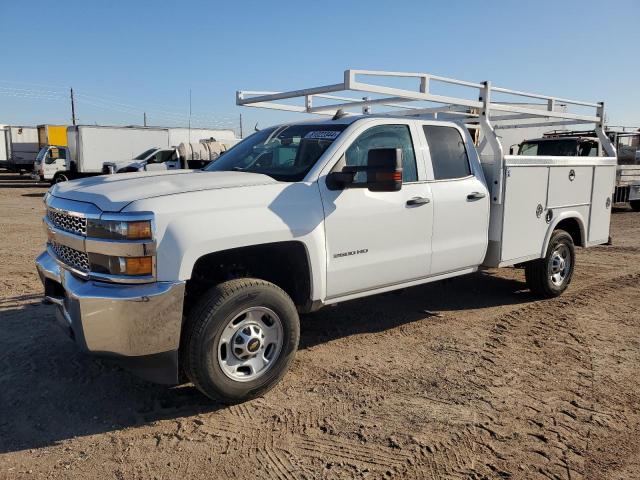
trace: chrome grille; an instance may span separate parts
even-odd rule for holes
[[[47,217],[53,225],[65,231],[80,235],[86,236],[87,228],[87,222],[86,218],[72,215],[51,209],[47,209]]]
[[[52,241],[50,244],[51,248],[58,258],[68,265],[80,271],[87,272],[90,270],[88,254],[58,243]]]

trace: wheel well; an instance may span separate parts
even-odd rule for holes
[[[294,303],[300,310],[304,310],[310,305],[311,293],[311,280],[309,262],[305,246],[301,242],[289,241],[230,249],[212,253],[202,256],[195,263],[190,280],[186,281],[185,314],[207,289],[217,284],[234,278],[251,277],[258,278],[271,282],[283,289],[292,299]]]
[[[574,217],[568,218],[562,220],[555,226],[554,230],[563,230],[567,232],[571,236],[573,241],[576,246],[584,246],[582,228],[581,230],[581,225],[578,219]]]

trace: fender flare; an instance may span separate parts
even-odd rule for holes
[[[546,233],[540,258],[544,258],[552,235],[558,224],[564,220],[571,219],[575,219],[577,222],[580,230],[581,238],[581,244],[577,246],[585,246],[587,243],[586,223],[583,217],[579,212],[574,210],[570,211],[566,211],[561,213],[550,222]]]

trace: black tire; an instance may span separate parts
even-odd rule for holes
[[[68,181],[69,179],[67,175],[63,173],[59,173],[59,172],[55,174],[52,180],[52,184],[54,184]]]
[[[251,278],[244,278],[224,282],[208,290],[194,307],[187,318],[181,346],[181,356],[185,373],[198,389],[211,399],[232,403],[248,400],[262,395],[275,386],[288,370],[297,350],[299,338],[299,317],[294,303],[284,291],[275,285],[263,280]],[[282,325],[282,346],[272,365],[260,376],[250,381],[238,381],[231,378],[224,373],[218,359],[219,342],[225,328],[240,312],[251,307],[266,307],[277,314]]]
[[[525,277],[528,286],[533,293],[544,298],[552,298],[561,295],[567,288],[571,281],[575,265],[575,249],[572,237],[565,230],[555,230],[551,236],[545,257],[540,259],[525,263]],[[554,260],[554,252],[566,252],[569,262],[569,264],[561,282],[554,282],[552,279]]]
[[[633,200],[629,202],[631,207],[633,211],[638,212],[640,212],[640,200]]]

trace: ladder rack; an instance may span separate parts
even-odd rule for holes
[[[373,113],[373,106],[380,110],[375,114],[395,116],[430,116],[434,118],[452,119],[479,127],[483,137],[478,149],[484,163],[492,164],[493,189],[492,198],[494,203],[502,203],[503,168],[505,157],[496,129],[524,128],[550,126],[554,127],[581,124],[595,124],[595,131],[608,157],[616,157],[615,149],[604,133],[604,102],[595,103],[550,96],[491,86],[491,81],[473,82],[423,73],[415,73],[350,69],[344,71],[343,81],[339,83],[285,92],[255,91],[236,91],[236,105],[332,116],[341,109],[348,115]],[[432,87],[436,84],[465,89],[470,93],[467,97],[435,94]],[[395,82],[415,80],[415,87],[411,89],[391,85]],[[567,107],[579,107],[588,113],[560,111],[556,107],[561,105]],[[495,94],[512,97],[518,101],[496,101],[492,98]]]
[[[362,108],[359,112],[347,111],[348,114],[370,114],[374,105],[384,108],[378,113],[392,115],[435,115],[443,113],[469,119],[484,116],[494,121],[514,121],[513,125],[503,124],[499,128],[516,128],[523,124],[517,120],[530,119],[553,120],[552,125],[572,125],[584,123],[602,124],[604,107],[602,102],[595,103],[561,98],[492,86],[488,81],[477,83],[424,73],[393,72],[349,69],[344,72],[343,82],[334,84],[285,92],[237,91],[236,98],[237,105],[333,116],[338,109]],[[475,89],[475,99],[434,94],[431,87],[437,83]],[[503,94],[524,99],[540,101],[544,109],[531,108],[531,103],[498,102],[491,99],[492,94]],[[399,88],[383,84],[383,79],[417,79],[420,85],[414,89]],[[556,111],[556,105],[568,105],[588,108],[594,110],[591,115]],[[360,98],[332,94],[350,91],[368,95]],[[278,103],[278,100],[303,99],[303,104]],[[441,106],[424,106],[410,105],[416,102],[430,102]],[[318,99],[332,101],[329,103],[316,104]],[[370,77],[370,81],[362,81],[358,77]],[[503,113],[497,116],[494,112]]]

